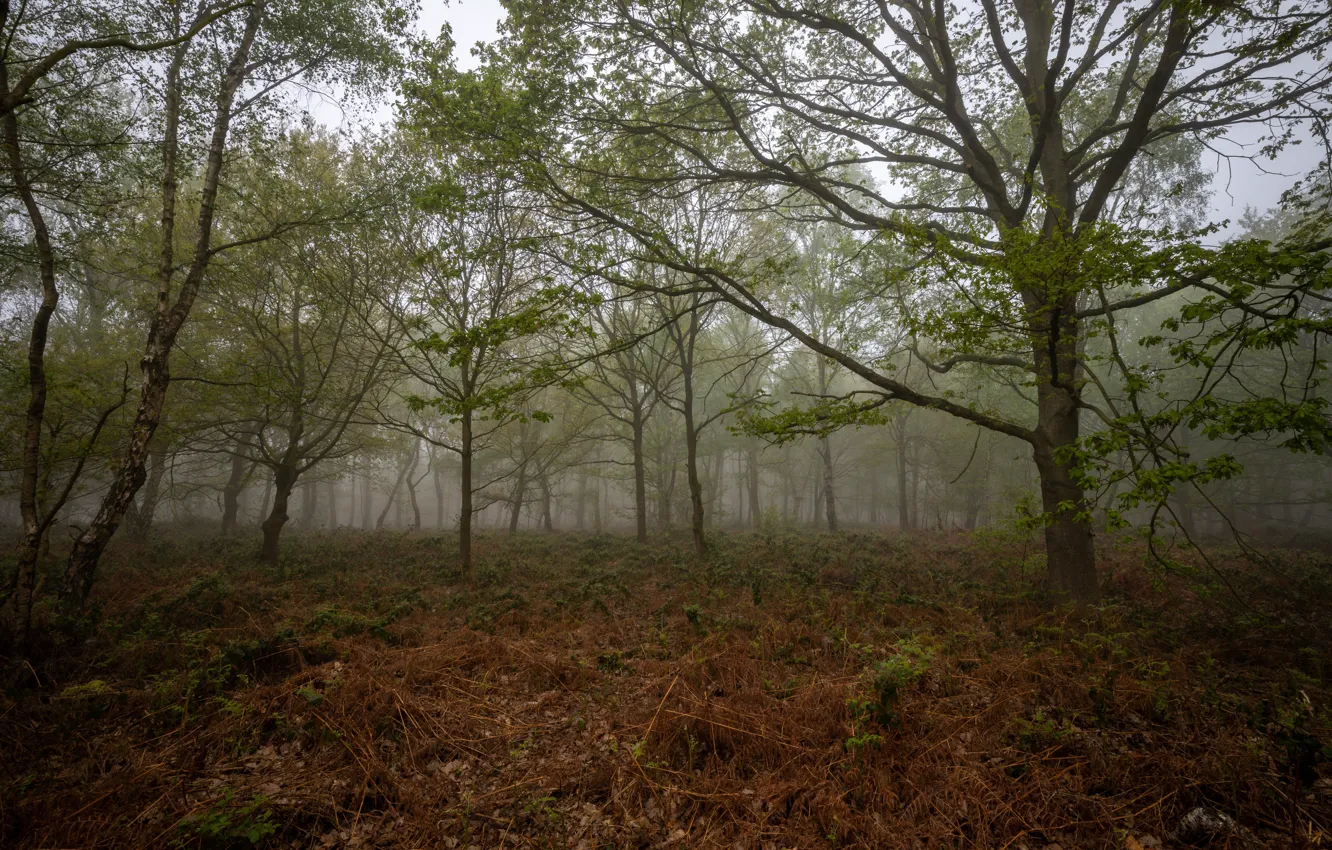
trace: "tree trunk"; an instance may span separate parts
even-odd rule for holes
[[[575,513],[575,522],[577,530],[581,531],[585,529],[586,521],[587,476],[586,472],[580,472],[577,487],[577,497]]]
[[[250,467],[245,457],[238,453],[231,456],[231,465],[229,477],[223,489],[223,511],[221,532],[223,536],[232,536],[237,532],[240,507],[240,496],[245,485],[248,471]]]
[[[747,466],[750,518],[750,526],[756,530],[762,526],[762,513],[760,501],[760,479],[758,442],[757,437],[750,437],[747,452]]]
[[[471,549],[473,510],[472,453],[472,429],[471,410],[464,412],[461,423],[459,545],[460,566],[464,576],[470,575],[472,567],[472,553]]]
[[[416,490],[416,482],[412,481],[410,473],[408,479],[408,489],[413,519],[411,528],[418,531],[422,526],[422,514],[419,503]]]
[[[635,410],[632,426],[632,453],[635,494],[636,539],[639,544],[647,543],[647,510],[646,475],[644,453],[644,425],[640,412]]]
[[[920,452],[918,444],[911,446],[911,479],[910,502],[910,523],[912,528],[921,528],[921,517],[919,493],[921,474]]]
[[[872,468],[869,472],[869,481],[870,491],[868,507],[868,524],[876,528],[879,524],[879,517],[880,507],[879,503],[880,493],[880,478],[879,473],[881,470]]]
[[[539,478],[539,482],[542,495],[542,519],[543,529],[547,532],[554,532],[554,527],[552,513],[552,498],[551,489],[548,477],[543,473]]]
[[[375,527],[377,531],[384,527],[388,514],[402,486],[404,478],[408,473],[410,468],[410,460],[404,458],[404,462],[400,466],[394,485],[382,510],[378,518]]]
[[[238,46],[228,63],[219,94],[200,195],[192,259],[173,305],[169,298],[177,264],[174,257],[177,178],[175,168],[177,155],[181,90],[179,74],[185,51],[179,51],[168,69],[166,124],[158,298],[141,363],[143,377],[139,404],[122,461],[91,524],[77,537],[67,563],[60,593],[67,603],[81,607],[91,592],[99,559],[145,479],[145,464],[150,443],[159,423],[170,382],[170,353],[191,310],[211,258],[215,206],[235,97],[249,70],[249,56],[265,11],[266,0],[257,0],[249,9]]]
[[[603,524],[601,494],[601,483],[599,478],[594,486],[593,501],[593,506],[594,510],[593,517],[593,524],[595,532],[599,534],[603,531]]]
[[[436,529],[441,530],[445,527],[446,517],[442,472],[436,459],[432,459],[432,474],[433,484],[436,501]]]
[[[37,252],[42,298],[32,322],[27,353],[29,397],[25,417],[19,504],[23,530],[19,548],[15,609],[19,616],[21,633],[25,640],[29,632],[38,577],[41,545],[51,520],[40,515],[38,494],[41,462],[40,443],[48,390],[44,357],[48,339],[50,321],[57,308],[59,295],[56,280],[54,251],[45,218],[31,185],[21,156],[19,127],[16,113],[11,108],[3,116],[4,139],[11,179],[34,229],[34,244]],[[10,92],[7,63],[0,70],[0,85],[7,99]]]
[[[338,484],[336,480],[330,479],[327,483],[328,519],[328,527],[330,531],[338,529],[338,508],[337,504]]]
[[[1088,520],[1090,511],[1083,492],[1073,479],[1069,463],[1059,453],[1075,448],[1079,433],[1079,411],[1071,390],[1078,368],[1075,347],[1077,328],[1075,320],[1068,318],[1058,323],[1060,337],[1048,347],[1054,351],[1047,353],[1038,345],[1035,352],[1038,371],[1047,378],[1038,384],[1038,422],[1033,443],[1033,455],[1039,475],[1043,509],[1046,515],[1045,532],[1049,589],[1056,598],[1069,600],[1079,604],[1094,604],[1099,598],[1095,561],[1093,530]],[[1062,304],[1063,315],[1071,317],[1073,304]],[[1050,353],[1057,358],[1052,373]]]
[[[279,542],[282,529],[289,519],[288,510],[290,497],[296,483],[297,473],[294,465],[284,463],[275,470],[274,479],[274,498],[272,510],[262,524],[263,540],[261,553],[262,561],[271,566],[276,566],[279,559]]]
[[[909,498],[907,469],[908,457],[908,450],[907,437],[905,433],[905,425],[903,425],[897,441],[896,469],[898,504],[898,525],[899,531],[905,531],[910,527]]]
[[[317,481],[306,481],[301,487],[302,498],[301,503],[301,514],[300,527],[307,530],[314,528],[314,518],[317,510],[318,496]]]
[[[370,460],[366,458],[364,473],[362,480],[361,529],[371,529],[372,506],[373,500],[373,491]]]
[[[687,475],[691,507],[691,527],[695,553],[701,557],[707,552],[704,523],[705,519],[702,484],[697,471],[698,436],[693,424],[693,403],[691,383],[686,379],[685,398],[686,445],[687,451]]]
[[[422,518],[416,489],[420,480],[413,477],[416,469],[419,465],[420,457],[421,441],[418,437],[412,449],[412,457],[408,467],[405,482],[407,487],[413,519],[411,529],[418,530],[422,527]]]
[[[520,517],[527,485],[527,464],[525,460],[519,467],[517,479],[511,500],[511,510],[508,530],[511,535],[518,531]]]
[[[148,466],[147,478],[140,503],[133,510],[130,530],[133,540],[144,541],[150,533],[160,498],[161,486],[166,466],[166,447],[160,440],[150,446],[147,460]]]
[[[825,436],[820,441],[820,445],[823,463],[824,502],[828,530],[835,533],[838,529],[838,522],[834,486],[833,456],[829,437]]]
[[[259,515],[261,518],[265,518],[269,515],[273,492],[274,476],[270,475],[266,480],[261,503],[261,507]]]

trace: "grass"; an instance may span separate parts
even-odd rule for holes
[[[24,659],[5,651],[0,727],[0,843],[7,847],[687,847],[1116,848],[1167,842],[1184,812],[1203,804],[1236,818],[1247,840],[1275,847],[1332,845],[1332,578],[1319,557],[1281,554],[1261,572],[1221,556],[1243,598],[1209,573],[1159,575],[1144,568],[1135,545],[1102,544],[1106,605],[1082,614],[1052,607],[1038,588],[1039,552],[1006,535],[769,532],[716,537],[711,558],[698,564],[680,539],[639,547],[627,538],[567,534],[482,538],[472,579],[458,575],[449,536],[353,533],[291,537],[278,572],[258,566],[252,544],[179,534],[145,547],[113,547],[91,616],[52,621]]]

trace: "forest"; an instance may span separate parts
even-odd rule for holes
[[[1326,381],[1332,302],[1332,10],[1323,0],[568,0],[0,0],[0,846],[19,848],[604,848],[1121,850],[1332,847],[1332,419]],[[482,6],[497,15],[494,32],[474,42],[462,31]]]

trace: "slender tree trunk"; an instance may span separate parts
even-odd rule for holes
[[[698,436],[693,424],[693,401],[691,383],[686,380],[685,399],[686,442],[687,456],[687,475],[691,507],[691,527],[695,553],[700,556],[705,555],[707,550],[704,525],[705,517],[702,485],[698,472],[697,460],[698,448]]]
[[[921,528],[921,517],[919,491],[921,475],[920,451],[918,443],[911,446],[911,479],[910,506],[911,528]]]
[[[361,481],[362,493],[361,516],[361,528],[367,530],[372,527],[371,520],[372,514],[373,490],[370,460],[366,457],[364,465],[364,474]]]
[[[707,553],[703,491],[698,469],[698,450],[699,436],[695,426],[694,411],[693,363],[694,345],[699,325],[698,311],[696,307],[689,312],[688,329],[682,333],[676,328],[675,342],[681,370],[681,380],[683,393],[682,408],[686,440],[686,468],[691,508],[691,525],[695,554],[701,557]]]
[[[82,606],[91,592],[98,562],[145,478],[145,463],[150,442],[159,424],[170,380],[170,353],[191,310],[212,255],[212,236],[215,206],[235,97],[249,70],[249,58],[266,6],[265,0],[256,0],[249,10],[237,49],[230,59],[220,88],[201,191],[192,261],[173,305],[170,300],[171,284],[175,273],[174,244],[175,206],[177,186],[176,166],[181,96],[179,73],[185,51],[180,50],[168,69],[165,154],[158,299],[141,364],[143,377],[139,404],[119,470],[113,478],[95,518],[75,541],[66,567],[61,594],[68,604]]]
[[[873,527],[877,527],[879,523],[880,504],[879,506],[880,490],[879,469],[870,469],[869,482],[870,490],[868,510],[868,522]]]
[[[420,458],[421,441],[418,437],[413,447],[411,460],[409,464],[405,481],[407,488],[413,518],[411,529],[418,530],[422,527],[422,518],[417,493],[417,486],[420,480],[414,477],[415,471],[419,466]]]
[[[593,515],[593,523],[595,532],[599,534],[603,531],[603,522],[601,496],[601,486],[600,479],[594,484],[593,503],[594,512]]]
[[[833,456],[829,437],[825,436],[819,441],[823,464],[824,505],[828,530],[834,532],[838,530],[838,521],[834,488],[834,479]]]
[[[408,486],[408,490],[410,498],[410,503],[413,519],[411,529],[418,530],[422,528],[422,515],[416,491],[415,483],[411,481],[409,475]]]
[[[552,513],[552,497],[550,483],[546,474],[542,473],[539,478],[539,482],[542,496],[542,521],[543,529],[547,532],[554,532],[554,527]]]
[[[432,474],[433,484],[436,501],[436,529],[441,530],[445,527],[446,514],[442,473],[437,460],[432,458]]]
[[[349,511],[348,528],[356,528],[358,500],[358,488],[359,484],[358,479],[355,473],[355,462],[353,461],[350,467],[350,475],[348,479],[349,501]]]
[[[21,465],[19,506],[23,530],[19,548],[17,577],[18,587],[14,597],[15,609],[19,617],[21,633],[25,640],[30,631],[32,610],[38,578],[41,545],[51,518],[40,517],[38,491],[41,472],[40,442],[48,390],[44,359],[51,319],[57,309],[59,295],[56,282],[54,252],[45,218],[31,185],[21,154],[19,129],[16,112],[10,108],[3,117],[4,140],[11,179],[33,227],[42,297],[32,322],[27,353],[29,399],[25,413],[24,436]],[[0,63],[0,85],[7,99],[10,91],[7,63]]]
[[[587,478],[586,472],[580,472],[577,487],[577,495],[575,513],[575,522],[577,530],[581,531],[585,530],[586,524]]]
[[[338,486],[338,482],[331,478],[327,483],[328,521],[328,527],[330,531],[338,529],[338,508],[337,504]]]
[[[635,409],[632,424],[632,454],[635,494],[636,539],[639,544],[647,543],[647,508],[646,475],[644,453],[644,425],[640,411]]]
[[[977,524],[981,506],[983,501],[983,495],[979,488],[971,488],[967,494],[966,505],[965,528],[969,531],[975,530]]]
[[[317,481],[306,481],[301,486],[301,514],[300,527],[307,530],[314,528],[318,499]]]
[[[584,471],[580,471],[577,486],[577,494],[575,512],[575,520],[576,528],[581,531],[586,529],[587,525],[586,508],[587,496],[589,487],[588,480],[588,474]]]
[[[140,502],[136,507],[132,515],[132,520],[129,524],[132,538],[139,541],[145,541],[151,530],[160,498],[162,482],[166,468],[167,448],[159,439],[150,446],[147,460],[148,468],[147,478]]]
[[[747,466],[750,518],[750,526],[756,530],[762,526],[762,513],[760,501],[760,479],[758,437],[750,437],[747,453]]]
[[[817,527],[819,523],[819,514],[821,513],[824,503],[824,491],[822,471],[821,466],[818,473],[812,483],[813,489],[811,497],[811,509],[810,526]]]
[[[720,526],[718,515],[724,505],[726,493],[726,478],[724,474],[725,460],[725,450],[713,454],[704,467],[707,477],[705,483],[705,514],[707,526],[712,529]]]
[[[472,415],[469,409],[463,413],[461,424],[459,545],[460,566],[464,576],[470,575],[472,568],[472,523],[473,519],[472,442]]]
[[[400,466],[393,488],[378,518],[375,527],[377,531],[384,527],[387,517],[402,486],[404,478],[408,473],[410,469],[410,460],[405,458],[403,462]]]
[[[274,471],[274,497],[272,510],[261,526],[263,537],[261,556],[263,561],[270,566],[276,566],[279,560],[279,544],[281,531],[289,519],[288,512],[290,497],[296,484],[297,474],[294,464],[284,463]]]
[[[910,495],[908,489],[908,442],[904,423],[897,439],[896,470],[898,505],[898,525],[899,531],[904,531],[910,528]]]

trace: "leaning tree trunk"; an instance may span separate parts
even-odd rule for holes
[[[261,555],[263,562],[271,566],[277,565],[279,558],[279,545],[281,531],[289,519],[288,511],[291,495],[294,489],[298,474],[294,464],[285,463],[277,467],[274,474],[274,496],[272,509],[261,525],[263,536]]]
[[[76,539],[67,563],[60,593],[67,603],[82,606],[92,590],[96,569],[101,556],[145,479],[145,464],[149,446],[160,421],[170,381],[170,355],[177,338],[188,317],[213,254],[212,235],[216,200],[235,98],[250,69],[249,57],[266,8],[266,0],[257,0],[250,7],[238,46],[228,63],[218,97],[198,207],[192,259],[174,303],[169,300],[177,266],[174,254],[177,181],[176,164],[182,95],[180,71],[185,51],[179,51],[167,69],[166,125],[158,299],[141,363],[143,377],[140,398],[124,455],[94,519]]]
[[[410,471],[411,461],[405,459],[403,464],[401,465],[393,487],[375,525],[376,530],[380,530],[384,527],[387,517],[402,486],[404,478]]]

